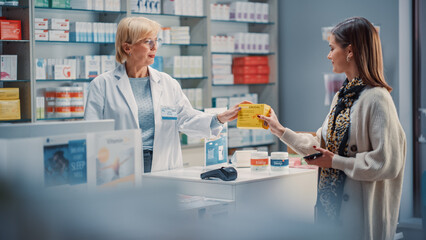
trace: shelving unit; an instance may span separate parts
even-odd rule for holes
[[[0,87],[20,87],[22,121],[8,121],[13,122],[49,120],[57,121],[68,120],[78,120],[82,118],[62,118],[36,119],[36,97],[41,95],[41,88],[54,87],[76,83],[89,83],[92,79],[56,80],[52,79],[40,80],[35,80],[35,58],[65,58],[69,56],[96,55],[115,55],[114,43],[96,42],[86,42],[38,41],[34,40],[33,18],[37,17],[44,18],[68,18],[71,22],[76,21],[117,23],[126,16],[143,16],[159,22],[163,26],[190,26],[191,44],[162,44],[157,53],[158,56],[203,56],[203,77],[191,78],[176,78],[183,88],[203,88],[203,108],[212,107],[212,96],[229,96],[233,94],[248,93],[257,93],[259,97],[259,102],[269,104],[273,109],[278,109],[278,44],[277,40],[278,0],[257,0],[252,2],[264,2],[269,3],[269,22],[252,22],[221,20],[211,19],[210,4],[218,2],[217,0],[203,1],[204,16],[188,16],[132,12],[130,4],[132,0],[121,0],[121,11],[106,11],[79,9],[47,8],[34,7],[32,0],[21,1],[19,6],[1,6],[2,15],[14,19],[20,19],[22,23],[23,40],[17,41],[0,41],[0,45],[3,54],[18,54],[18,81],[0,81]],[[212,54],[230,54],[234,57],[243,56],[268,56],[270,72],[269,78],[271,82],[264,84],[238,84],[228,85],[212,84],[211,65]],[[270,33],[270,53],[252,53],[248,54],[238,53],[212,52],[210,41],[210,36],[217,34],[224,34],[234,32]]]

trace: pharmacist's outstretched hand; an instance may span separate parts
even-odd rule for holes
[[[271,132],[279,138],[282,136],[285,131],[285,129],[280,123],[273,109],[271,108],[269,116],[259,115],[258,116],[259,119],[263,120],[269,125]]]
[[[313,160],[306,160],[306,162],[310,165],[314,165],[318,166],[322,168],[332,168],[332,160],[335,154],[330,151],[319,147],[313,146],[314,149],[319,152],[322,153],[322,156],[318,157]]]
[[[244,101],[234,106],[228,110],[224,112],[217,115],[218,120],[222,123],[225,123],[234,120],[238,117],[238,112],[242,109],[238,106],[241,104],[252,104],[252,102],[248,101]]]

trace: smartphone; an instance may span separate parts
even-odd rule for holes
[[[313,160],[317,158],[322,156],[322,153],[320,152],[316,153],[310,155],[304,156],[304,159],[309,160]]]

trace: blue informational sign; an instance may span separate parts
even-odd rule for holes
[[[220,133],[217,137],[210,139],[205,139],[205,166],[208,166],[227,163],[228,159],[228,131],[227,124],[224,124],[222,129]],[[220,113],[227,110],[226,108],[210,108],[205,110],[205,112],[215,114]]]

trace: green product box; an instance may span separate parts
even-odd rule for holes
[[[45,8],[49,7],[49,0],[35,0],[35,7],[47,7]]]
[[[53,8],[70,8],[70,0],[50,0],[50,7]]]

